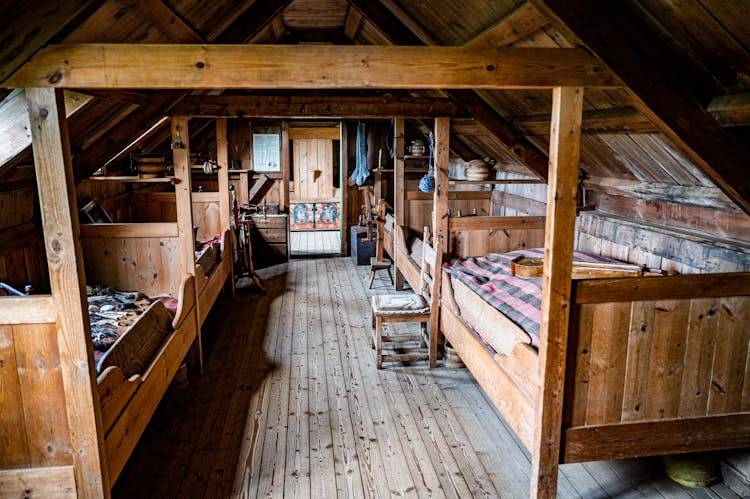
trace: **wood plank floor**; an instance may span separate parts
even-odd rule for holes
[[[268,287],[268,295],[240,288],[236,297],[219,299],[203,333],[207,359],[203,375],[192,377],[186,389],[171,388],[113,491],[114,498],[172,497],[241,498],[270,497],[527,497],[529,485],[530,458],[465,369],[428,369],[418,364],[409,367],[394,365],[377,372],[370,343],[368,267],[355,267],[349,258],[299,260],[263,271]],[[681,488],[664,476],[659,459],[609,461],[562,466],[559,484],[560,497],[738,497],[722,484],[704,491]],[[372,292],[390,291],[386,276],[379,276]]]
[[[341,237],[339,231],[302,231],[300,232],[290,232],[290,254],[294,256],[303,256],[339,254],[341,250]]]

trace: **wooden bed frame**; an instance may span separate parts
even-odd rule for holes
[[[198,299],[198,305],[199,325],[202,326],[219,294],[227,281],[233,274],[233,266],[230,230],[223,230],[220,246],[220,260],[213,268],[208,275],[205,274],[201,265],[196,263],[196,284]]]
[[[107,367],[97,378],[104,438],[105,456],[110,479],[113,483],[118,477],[175,374],[198,337],[198,325],[196,315],[196,290],[195,277],[181,273],[177,223],[115,224],[81,225],[81,244],[88,283],[102,284],[116,289],[140,291],[150,296],[169,295],[178,299],[178,307],[172,325],[172,330],[146,369],[141,373],[127,378],[118,366]]]

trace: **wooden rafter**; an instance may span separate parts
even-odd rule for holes
[[[222,95],[218,96],[188,96],[172,109],[172,114],[211,117],[255,117],[278,118],[304,118],[327,117],[350,118],[387,118],[397,115],[407,117],[466,116],[455,103],[448,99],[382,96],[372,97],[252,95],[243,96]]]
[[[78,26],[81,20],[88,16],[105,2],[101,0],[71,0],[47,2],[42,5],[29,5],[28,8],[19,9],[19,15],[8,24],[3,25],[3,40],[0,46],[0,82],[9,76],[42,47],[54,39],[65,33],[69,26]]]
[[[703,95],[697,95],[692,82],[679,76],[685,72],[675,65],[680,57],[664,47],[664,42],[654,30],[648,28],[632,8],[622,8],[621,4],[589,0],[571,3],[563,0],[532,0],[533,4],[566,35],[587,45],[625,84],[636,108],[695,163],[701,171],[746,212],[750,214],[750,176],[746,174],[750,156],[720,125],[702,105]],[[628,43],[612,43],[613,39],[628,40]]]
[[[345,22],[344,31],[345,36],[350,40],[354,40],[359,32],[363,21],[363,17],[361,13],[357,10],[350,6],[348,10]]]
[[[180,43],[205,43],[205,38],[186,22],[161,0],[139,0],[134,3],[134,7],[139,15],[153,24],[156,28],[175,42]]]
[[[477,120],[504,144],[510,153],[517,158],[535,174],[543,178],[547,176],[547,156],[530,142],[509,122],[495,112],[484,100],[471,90],[461,91],[452,90],[445,93],[470,113],[475,116]],[[423,39],[408,27],[411,23],[407,23],[383,7],[378,0],[350,0],[351,5],[358,9],[363,15],[394,43],[401,45],[414,45],[429,43],[429,40]],[[505,32],[514,30],[508,26],[514,24],[518,14],[514,11],[497,25],[505,26]],[[474,45],[478,47],[493,46],[489,41],[490,34],[476,41]],[[496,25],[490,30],[499,30]],[[531,27],[537,23],[532,20]],[[528,12],[529,8],[523,11]]]
[[[215,43],[224,44],[229,43],[246,43],[255,36],[278,16],[292,3],[292,0],[256,0],[252,5],[241,14],[221,33],[210,42]]]
[[[123,88],[212,89],[218,88],[255,89],[282,88],[294,89],[389,88],[491,88],[551,88],[560,83],[605,88],[617,87],[618,83],[608,71],[602,71],[595,59],[582,49],[521,48],[475,49],[462,47],[406,46],[236,45],[115,44],[63,44],[47,46],[2,85],[6,87]],[[403,71],[403,61],[410,61],[409,71]]]
[[[466,46],[475,47],[503,47],[515,42],[536,31],[548,23],[547,19],[531,4],[525,3],[481,33],[465,43]]]

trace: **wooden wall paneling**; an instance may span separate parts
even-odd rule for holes
[[[580,305],[570,312],[575,315],[575,322],[577,326],[576,333],[570,335],[568,349],[575,349],[575,355],[569,355],[568,369],[575,369],[567,377],[568,383],[566,387],[567,392],[563,426],[568,427],[584,426],[586,421],[586,415],[590,374],[592,347],[592,333],[594,329],[594,313],[596,308],[589,305]]]
[[[31,467],[72,465],[70,431],[66,415],[66,399],[61,370],[62,368],[55,324],[25,324],[12,326],[19,385],[23,400],[23,409],[29,454],[29,463]]]
[[[568,327],[576,200],[579,166],[583,92],[582,87],[555,87],[553,91],[552,123],[550,138],[550,166],[548,187],[547,222],[545,233],[545,250],[541,313],[540,340],[540,378],[542,382],[536,404],[534,443],[532,450],[531,497],[555,497],[557,486],[558,464],[560,457],[561,431],[568,331]]]
[[[621,421],[632,421],[643,420],[649,409],[650,402],[649,377],[650,356],[652,351],[655,332],[653,330],[655,309],[647,302],[634,302],[632,306],[625,375],[625,382],[622,406]]]
[[[61,367],[65,393],[65,407],[69,426],[78,497],[109,497],[109,486],[106,468],[102,460],[103,436],[97,432],[101,427],[101,417],[95,375],[86,300],[84,295],[85,283],[82,252],[79,242],[78,220],[69,143],[61,89],[26,89],[32,133],[34,156],[50,275],[50,281],[55,307]]]
[[[5,497],[37,497],[67,499],[73,499],[77,497],[74,470],[72,465],[61,466],[38,468],[0,470],[0,489]]]
[[[592,425],[619,422],[621,418],[624,386],[631,307],[629,302],[596,305],[594,311],[591,326],[590,369],[586,408],[586,425]]]
[[[718,298],[691,299],[688,329],[686,334],[684,366],[680,396],[680,405],[678,415],[682,417],[707,415],[709,390],[711,389],[711,373],[716,345],[720,302]]]
[[[394,212],[395,224],[405,226],[408,219],[406,214],[404,161],[403,157],[405,152],[405,121],[403,117],[397,117],[393,119],[394,132],[393,157],[394,165]],[[404,278],[396,263],[394,267],[395,274],[394,278],[395,282],[395,290],[403,290]]]
[[[12,325],[2,324],[0,328],[0,371],[0,439],[3,443],[4,452],[0,453],[0,469],[28,467],[32,464],[30,454],[21,388],[15,350]]]
[[[229,227],[222,224],[222,210],[220,201],[194,201],[192,204],[192,214],[194,226],[198,226],[197,239],[202,241],[206,241],[223,232],[223,229]]]
[[[340,126],[340,185],[341,207],[340,211],[341,227],[340,231],[341,249],[341,255],[348,255],[348,250],[350,229],[348,213],[349,213],[349,204],[351,200],[347,186],[348,182],[348,133],[346,121],[341,121]],[[288,192],[288,182],[285,182],[283,188]]]
[[[708,406],[708,414],[732,413],[740,410],[743,391],[743,385],[746,378],[748,349],[750,342],[750,298],[744,297],[725,297],[720,299],[718,329]]]

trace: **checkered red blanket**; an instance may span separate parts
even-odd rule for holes
[[[454,278],[464,283],[483,299],[518,325],[530,336],[532,345],[538,348],[539,340],[541,298],[542,278],[524,278],[511,276],[511,261],[521,255],[531,258],[541,258],[545,252],[540,247],[503,253],[494,253],[464,260],[455,258],[444,264],[444,270]],[[574,260],[584,262],[609,262],[613,260],[575,251]]]

